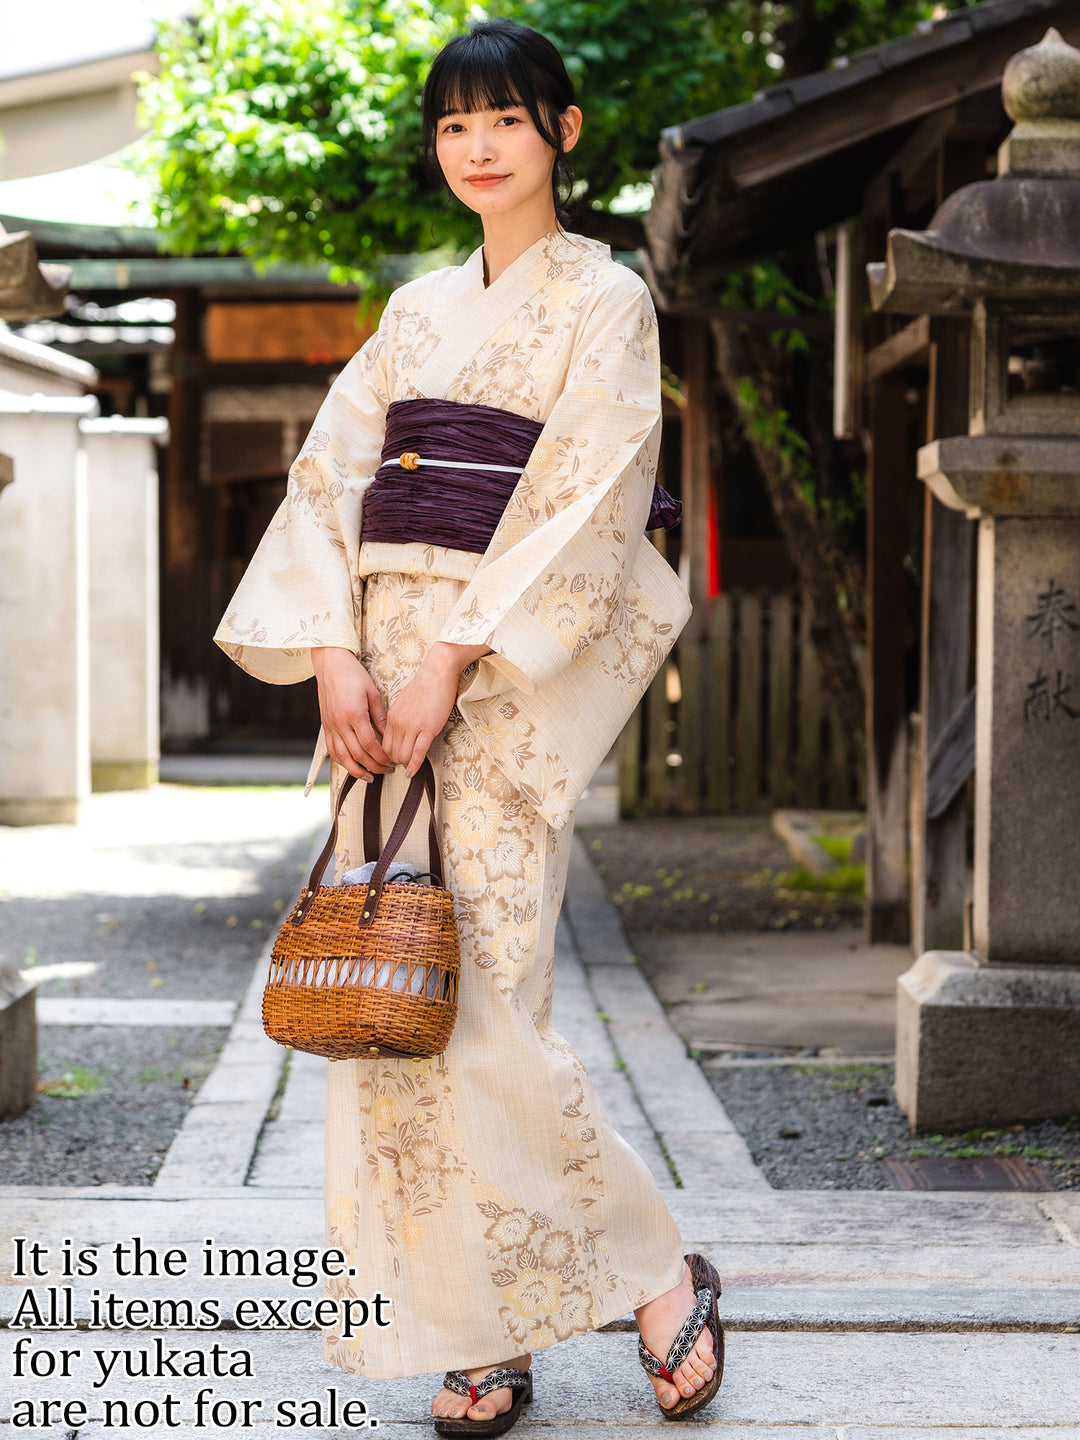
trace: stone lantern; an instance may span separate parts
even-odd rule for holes
[[[942,503],[978,521],[974,901],[969,952],[925,952],[898,981],[896,1094],[913,1131],[946,1130],[1068,1116],[1080,1112],[1080,450],[1080,53],[1051,28],[1041,43],[1012,57],[1003,75],[1003,100],[1015,126],[998,153],[998,178],[967,185],[947,197],[925,232],[891,231],[885,263],[868,266],[875,309],[972,317],[969,434],[938,439],[919,450],[918,475]]]
[[[32,235],[25,231],[8,234],[0,224],[0,319],[20,321],[64,314],[70,267],[54,264],[40,264]]]

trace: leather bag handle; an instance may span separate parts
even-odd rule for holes
[[[379,857],[368,887],[368,900],[358,924],[366,929],[373,920],[389,866],[408,833],[419,807],[421,794],[426,794],[430,807],[429,830],[429,851],[430,869],[442,887],[444,874],[435,818],[435,780],[430,762],[426,756],[411,781],[386,844]],[[305,891],[291,919],[292,924],[301,924],[321,884],[325,870],[336,848],[341,809],[357,778],[348,773],[339,790],[334,808],[330,833],[327,842],[314,865]],[[365,800],[364,825],[365,858],[373,834],[377,847],[382,774],[376,774],[371,782]]]
[[[363,822],[363,842],[365,862],[377,860],[382,849],[380,830],[381,804],[384,774],[376,772],[368,783],[364,801]],[[434,802],[434,780],[432,772],[431,786],[431,811],[428,830],[429,872],[442,876],[442,859],[435,819]]]

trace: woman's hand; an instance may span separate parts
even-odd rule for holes
[[[456,700],[461,671],[472,661],[492,652],[489,647],[457,645],[438,641],[431,649],[415,674],[391,704],[383,733],[383,746],[393,763],[404,765],[410,778],[415,774],[434,739],[444,728]]]
[[[389,772],[394,765],[378,737],[386,725],[385,705],[373,681],[357,657],[347,649],[334,647],[313,647],[311,654],[318,686],[320,713],[329,756],[358,779],[369,781],[375,772]]]

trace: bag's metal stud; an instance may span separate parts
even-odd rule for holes
[[[366,910],[363,913],[363,918],[370,918],[370,911]]]
[[[417,470],[420,456],[415,452],[405,452],[400,457],[399,463],[402,468],[409,470]]]
[[[375,895],[376,891],[374,887],[373,887],[369,889],[369,895]]]
[[[381,1054],[380,1049],[376,1044],[370,1047],[370,1053],[376,1055]]]

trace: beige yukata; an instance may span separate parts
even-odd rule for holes
[[[461,938],[460,1012],[450,1044],[433,1060],[346,1060],[330,1065],[325,1180],[327,1243],[346,1250],[356,1279],[331,1282],[331,1293],[391,1297],[391,1327],[367,1326],[350,1339],[324,1331],[324,1356],[344,1369],[377,1378],[492,1365],[596,1328],[680,1284],[684,1267],[678,1229],[645,1163],[612,1128],[585,1067],[551,1024],[554,930],[563,892],[576,802],[689,617],[689,602],[680,581],[644,535],[661,435],[656,315],[645,284],[597,241],[561,232],[543,236],[485,288],[481,247],[464,264],[421,276],[392,293],[377,330],[335,381],[289,477],[288,490],[214,638],[245,671],[277,684],[311,677],[310,646],[342,646],[359,655],[389,705],[437,640],[492,646],[494,653],[465,669],[452,717],[430,750],[437,780],[439,830]],[[483,556],[432,545],[362,541],[362,496],[380,464],[387,404],[421,396],[494,406],[527,416],[545,427]],[[363,860],[359,786],[344,807],[337,873]],[[384,781],[383,835],[408,783],[400,767]],[[399,854],[426,867],[426,841],[419,821]]]

